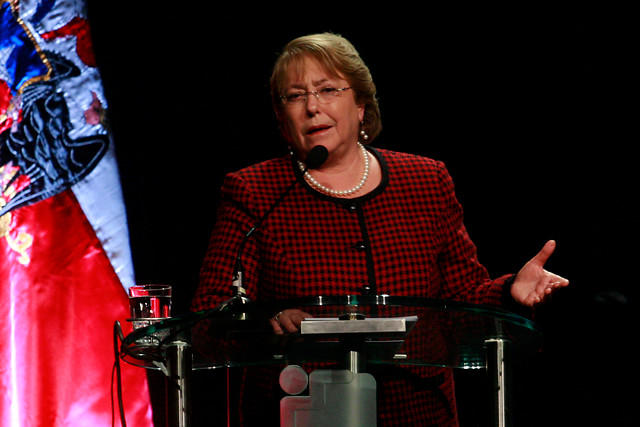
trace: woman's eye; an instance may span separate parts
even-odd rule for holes
[[[294,93],[296,94],[290,94],[286,96],[287,101],[290,102],[294,102],[303,98],[304,96],[305,95],[298,93]]]

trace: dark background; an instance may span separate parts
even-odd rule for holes
[[[285,152],[270,105],[268,86],[269,71],[281,47],[295,36],[322,31],[338,32],[353,42],[370,68],[378,88],[384,128],[375,146],[419,154],[445,161],[456,183],[457,194],[465,209],[467,227],[479,250],[480,258],[494,276],[516,271],[552,237],[559,245],[547,268],[570,279],[571,287],[558,293],[535,317],[545,334],[545,351],[515,366],[516,426],[631,426],[634,359],[629,342],[638,335],[634,313],[637,303],[638,208],[637,203],[637,133],[631,131],[631,105],[638,106],[632,74],[631,13],[618,2],[447,2],[447,6],[403,6],[400,1],[351,9],[335,4],[219,7],[193,3],[127,2],[125,6],[94,0],[88,4],[95,48],[107,98],[127,208],[136,277],[138,283],[166,283],[174,286],[174,314],[186,313],[197,282],[198,271],[215,218],[220,186],[225,173]],[[198,426],[206,420],[223,420],[226,372],[210,371],[196,374],[194,416]],[[487,425],[486,394],[483,372],[458,372],[462,427]],[[158,413],[162,413],[162,379],[151,375]]]

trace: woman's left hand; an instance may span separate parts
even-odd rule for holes
[[[511,294],[515,301],[525,306],[531,307],[542,302],[552,294],[556,290],[569,284],[568,280],[549,272],[544,269],[544,265],[554,251],[556,246],[556,242],[552,240],[547,242],[539,253],[524,265],[518,274],[511,288]]]

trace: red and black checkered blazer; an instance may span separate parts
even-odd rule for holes
[[[379,149],[369,148],[382,165],[383,179],[381,185],[371,193],[352,199],[338,199],[318,193],[302,180],[281,202],[248,240],[242,256],[247,293],[251,300],[282,299],[313,295],[360,294],[364,291],[380,294],[439,298],[486,304],[500,305],[507,276],[493,281],[477,259],[476,250],[463,225],[463,212],[455,196],[453,182],[443,163],[422,157]],[[299,175],[300,171],[289,156],[258,164],[228,175],[222,187],[223,197],[210,244],[201,272],[201,283],[193,303],[194,310],[211,308],[231,296],[231,283],[239,244],[248,231]],[[451,370],[436,368],[423,368],[419,376],[423,378],[444,378],[436,393],[413,382],[394,374],[385,381],[377,378],[379,393],[378,407],[380,426],[395,425],[457,425]],[[257,379],[251,388],[264,386],[263,379]],[[277,377],[272,380],[277,387]]]

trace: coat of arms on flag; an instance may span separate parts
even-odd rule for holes
[[[99,74],[94,60],[89,27],[82,0],[0,1],[0,303],[0,365],[6,368],[0,374],[0,424],[10,426],[44,425],[49,426],[86,425],[108,426],[112,424],[111,371],[114,362],[112,330],[116,319],[124,324],[128,314],[127,288],[133,281],[126,223],[115,156],[104,118],[106,107]],[[135,426],[151,425],[151,413],[145,371],[131,366],[123,375],[125,408]]]

